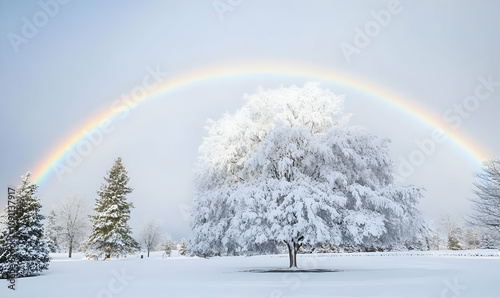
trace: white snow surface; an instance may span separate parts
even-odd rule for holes
[[[215,257],[207,259],[192,257],[180,257],[175,250],[171,258],[162,258],[162,252],[153,252],[150,258],[140,259],[139,255],[104,261],[86,260],[82,254],[75,254],[71,260],[64,254],[53,254],[49,269],[39,276],[16,279],[16,291],[9,290],[7,280],[0,280],[0,297],[44,297],[59,298],[116,297],[232,297],[266,297],[273,298],[296,297],[467,297],[499,297],[500,289],[500,258],[498,250],[476,250],[472,251],[448,251],[334,254],[320,254],[298,255],[299,269],[317,269],[340,270],[339,272],[317,273],[294,272],[290,273],[255,273],[248,270],[286,269],[288,255],[274,255],[243,257]]]

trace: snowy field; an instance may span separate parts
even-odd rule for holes
[[[296,297],[472,297],[500,297],[500,258],[497,250],[415,252],[299,255],[299,269],[318,269],[339,270],[338,272],[308,273],[299,272],[287,273],[255,273],[250,270],[285,269],[289,260],[287,255],[243,257],[216,257],[208,259],[180,257],[162,258],[162,252],[155,252],[148,260],[135,256],[107,261],[86,261],[80,253],[70,260],[63,254],[51,254],[53,259],[48,270],[38,277],[23,278],[16,281],[17,291],[8,290],[6,280],[1,280],[0,297],[30,297],[73,298],[114,297],[118,298],[167,297],[266,297],[273,298]]]

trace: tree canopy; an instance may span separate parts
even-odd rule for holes
[[[285,244],[289,249],[291,265],[296,265],[293,254],[305,243],[315,245],[320,243],[373,245],[380,247],[398,244],[425,242],[426,227],[416,206],[422,190],[414,186],[401,187],[394,185],[392,175],[393,167],[388,152],[389,140],[376,138],[361,127],[348,126],[349,116],[343,113],[343,99],[329,91],[320,89],[317,84],[310,83],[301,88],[295,86],[265,91],[261,89],[255,94],[245,96],[246,104],[233,115],[226,114],[221,120],[209,122],[208,134],[200,148],[200,156],[195,179],[196,192],[192,212],[192,237],[189,252],[206,255],[268,253],[277,252],[280,245]]]

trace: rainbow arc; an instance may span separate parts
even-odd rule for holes
[[[142,97],[137,103],[141,104],[151,99],[165,96],[179,89],[206,82],[222,80],[250,75],[262,75],[306,77],[316,81],[330,82],[360,91],[388,105],[395,107],[414,119],[432,128],[438,129],[445,134],[452,143],[479,164],[488,157],[488,153],[465,134],[451,127],[443,120],[441,116],[418,103],[417,101],[368,79],[343,71],[329,69],[292,62],[261,62],[233,63],[229,65],[208,67],[165,78],[165,82]],[[86,137],[81,131],[92,131],[98,128],[99,124],[104,120],[112,121],[123,111],[119,109],[109,109],[95,115],[88,120],[74,133],[55,146],[53,150],[37,164],[34,171],[34,181],[39,185],[52,174],[54,167],[61,163],[65,156]]]

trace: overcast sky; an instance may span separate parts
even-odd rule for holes
[[[355,74],[370,82],[397,92],[443,117],[457,133],[465,135],[490,156],[500,155],[499,121],[500,103],[500,41],[498,37],[500,1],[251,1],[247,0],[193,1],[80,1],[34,1],[0,0],[0,135],[1,139],[0,180],[3,187],[20,184],[20,176],[40,163],[66,138],[82,131],[82,125],[100,113],[111,109],[116,100],[142,84],[152,68],[165,74],[164,81],[173,80],[179,75],[218,66],[222,69],[228,65],[288,62]],[[164,221],[164,230],[176,239],[189,236],[189,226],[184,215],[192,200],[192,172],[205,131],[207,118],[218,119],[226,112],[232,113],[244,104],[242,94],[255,92],[259,86],[273,88],[316,81],[336,94],[344,94],[346,112],[354,114],[350,123],[361,125],[380,137],[392,139],[391,154],[397,167],[419,149],[415,142],[430,138],[434,129],[369,94],[336,83],[301,75],[251,74],[195,83],[145,102],[111,124],[113,128],[79,165],[60,179],[53,173],[40,186],[39,195],[46,213],[57,202],[74,193],[83,194],[92,205],[104,176],[118,156],[122,157],[131,179],[129,185],[135,189],[128,199],[135,204],[131,221],[132,228],[137,232],[145,220],[154,217]],[[444,215],[460,217],[468,211],[468,197],[472,196],[473,173],[480,169],[479,164],[452,142],[439,144],[401,183],[419,185],[427,189],[420,207],[428,219],[435,220]],[[6,193],[0,200],[2,207],[6,201]],[[465,104],[468,109],[453,109]]]

